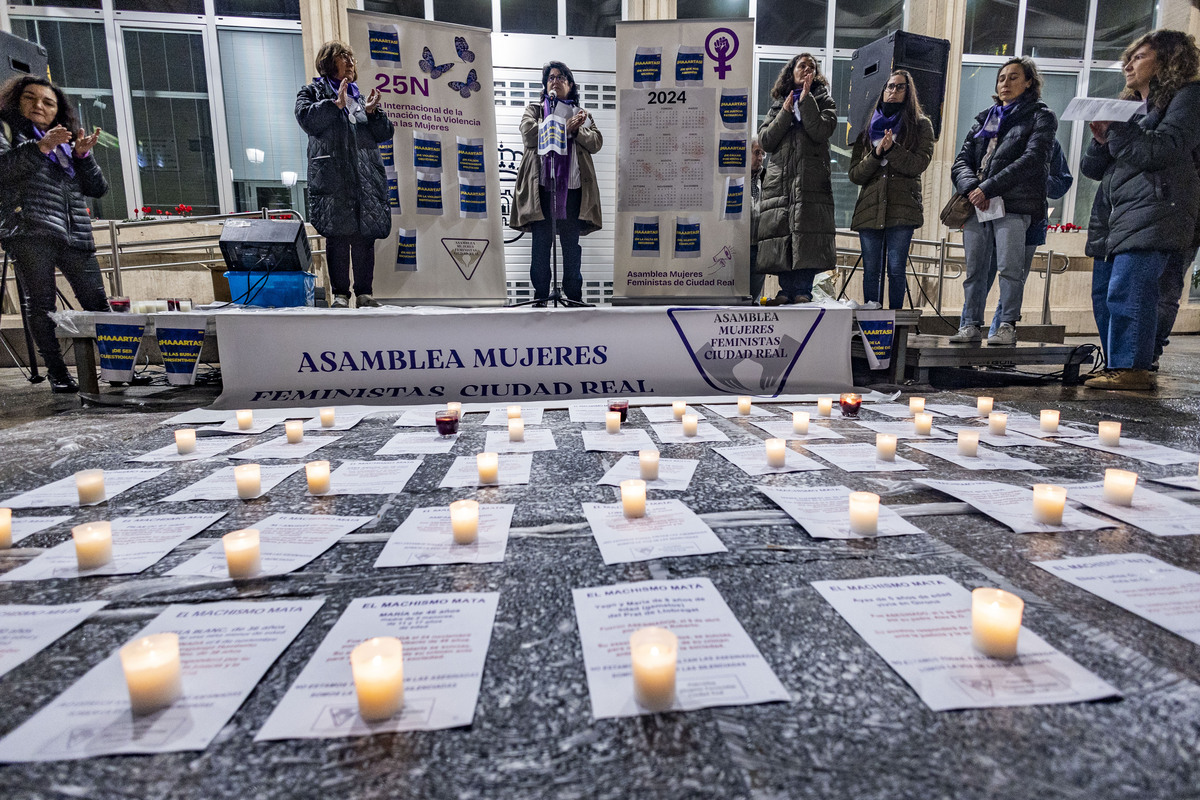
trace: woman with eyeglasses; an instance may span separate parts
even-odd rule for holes
[[[333,297],[331,308],[349,308],[351,286],[350,273],[352,261],[357,308],[380,306],[373,296],[375,240],[389,236],[392,225],[386,176],[378,145],[393,138],[394,126],[380,107],[380,92],[374,89],[364,98],[357,85],[356,63],[351,49],[338,41],[322,44],[315,61],[317,77],[298,91],[295,111],[297,121],[308,136],[308,169],[309,221],[326,240],[326,258]]]
[[[921,176],[930,164],[934,145],[933,125],[922,111],[911,74],[904,69],[891,73],[880,95],[867,127],[855,141],[848,175],[851,182],[861,186],[850,227],[859,233],[862,258],[864,302],[868,308],[880,308],[886,263],[888,309],[900,309],[904,305],[908,254],[914,230],[924,224]]]
[[[592,157],[603,146],[603,138],[590,114],[580,106],[578,89],[571,71],[563,62],[551,61],[543,66],[541,98],[527,106],[519,126],[525,148],[517,176],[509,223],[513,229],[532,233],[531,276],[537,306],[544,306],[551,293],[551,253],[555,229],[561,246],[562,292],[569,301],[582,302],[582,250],[578,238],[601,229],[602,217],[598,183]],[[539,130],[543,119],[556,111],[566,114],[567,153],[538,155]]]

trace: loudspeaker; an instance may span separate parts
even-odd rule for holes
[[[296,220],[269,220],[248,218],[226,220],[220,239],[220,247],[229,271],[261,272],[291,270],[296,271],[310,271],[311,261],[311,250],[303,223]]]
[[[31,75],[49,78],[47,50],[43,46],[8,33],[0,32],[0,84],[18,76]]]
[[[876,104],[891,72],[898,69],[908,70],[912,76],[924,112],[932,122],[935,139],[940,137],[950,42],[944,39],[898,31],[856,50],[851,57],[850,105],[848,113],[849,123],[846,143],[851,145],[868,125]]]

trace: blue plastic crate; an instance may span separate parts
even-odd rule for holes
[[[228,271],[223,274],[228,282],[233,303],[244,305],[263,307],[283,307],[314,306],[315,274],[300,271],[259,272]]]

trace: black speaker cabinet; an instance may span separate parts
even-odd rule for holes
[[[30,75],[49,78],[47,50],[38,44],[8,33],[0,32],[0,85],[17,76]]]
[[[950,42],[946,40],[902,31],[898,31],[856,50],[851,56],[851,73],[849,119],[846,144],[852,144],[869,123],[877,101],[890,73],[898,68],[911,72],[924,113],[931,119],[936,139],[940,137]]]
[[[309,271],[311,264],[311,250],[303,223],[296,220],[268,220],[253,218],[234,218],[226,221],[220,240],[220,248],[230,271],[262,272],[290,270]]]

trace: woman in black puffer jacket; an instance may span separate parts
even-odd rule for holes
[[[1025,279],[1024,262],[1025,238],[1030,222],[1046,218],[1047,165],[1058,124],[1056,116],[1040,98],[1042,79],[1034,62],[1028,58],[1011,58],[998,72],[994,105],[980,113],[951,169],[957,192],[967,197],[977,210],[963,227],[963,241],[966,257],[965,297],[959,332],[949,340],[956,342],[969,342],[981,340],[993,250],[998,268],[1002,314],[996,334],[988,338],[988,345],[1013,345],[1016,341],[1016,324],[1020,318]],[[1003,217],[980,223],[977,212],[996,212],[996,202],[1003,203]]]
[[[316,59],[318,77],[298,91],[295,113],[298,122],[308,136],[309,221],[326,240],[326,258],[333,296],[332,308],[349,308],[351,255],[353,256],[354,288],[358,308],[379,306],[373,297],[374,241],[389,236],[392,223],[388,200],[387,180],[378,145],[393,138],[394,125],[380,108],[380,93],[374,89],[363,99],[356,84],[356,63],[351,49],[339,42],[328,42],[321,46]]]
[[[44,78],[25,76],[10,80],[0,91],[0,244],[13,259],[15,271],[25,293],[30,330],[44,362],[52,389],[56,394],[79,391],[68,372],[55,334],[56,268],[67,279],[83,309],[91,311],[109,310],[96,254],[86,197],[102,197],[109,188],[91,152],[100,134],[98,127],[90,136],[79,128],[73,108],[63,91]]]

